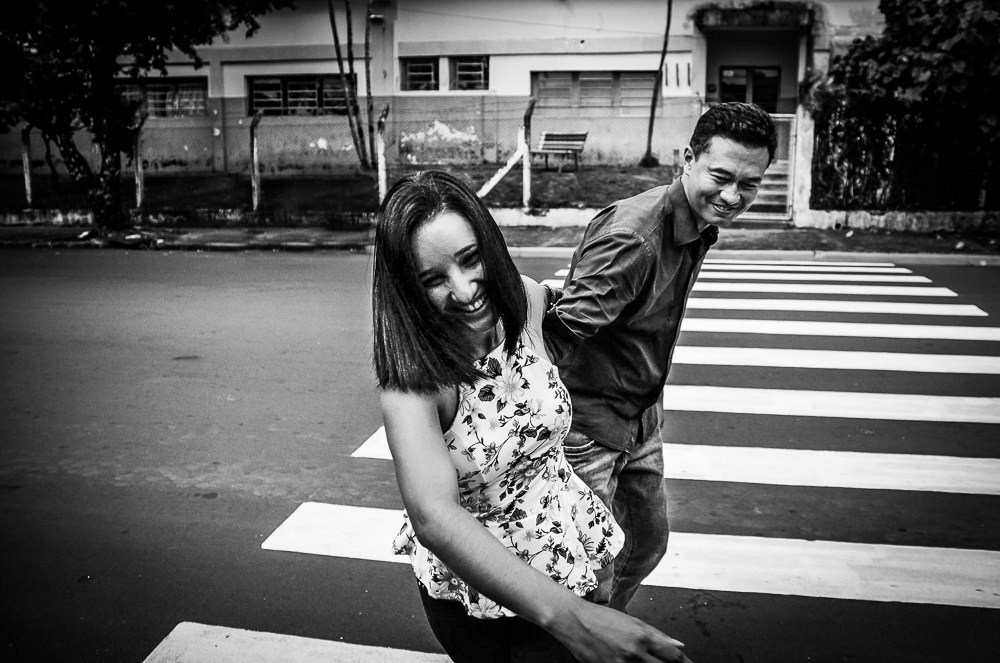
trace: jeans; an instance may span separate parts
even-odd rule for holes
[[[587,597],[592,601],[624,612],[643,580],[650,574],[665,555],[669,534],[665,486],[663,478],[663,448],[661,428],[657,427],[629,450],[618,450],[607,447],[580,433],[571,430],[564,442],[564,453],[577,475],[591,488],[610,509],[625,534],[624,546],[612,563],[597,572],[599,587]]]
[[[431,598],[423,586],[418,584],[422,603],[430,626],[436,638],[451,659],[456,663],[576,663],[577,659],[557,640],[543,629],[519,617],[504,617],[493,619],[479,619],[468,615],[460,602]]]

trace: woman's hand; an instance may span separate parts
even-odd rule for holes
[[[552,627],[551,631],[573,654],[582,663],[618,663],[649,662],[692,663],[682,650],[683,644],[642,621],[616,610],[581,600],[583,605],[570,616],[567,624]]]
[[[461,578],[525,619],[544,628],[560,641],[583,663],[669,662],[691,663],[681,650],[682,644],[641,621],[621,612],[586,601],[519,559],[459,504],[455,470],[443,441],[436,398],[415,394],[385,391],[381,396],[383,417],[403,500],[418,538]]]

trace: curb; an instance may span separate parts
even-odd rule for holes
[[[49,240],[37,239],[0,240],[0,248],[67,249],[109,249],[171,251],[210,251],[219,252],[264,251],[304,252],[320,250],[364,251],[370,244],[363,241],[322,241],[234,242],[216,241],[194,242],[186,241],[174,242],[161,239],[152,244],[139,243],[132,245],[125,245],[103,240]]]
[[[296,252],[327,251],[372,252],[371,237],[356,237],[331,240],[327,239],[301,240],[261,239],[244,241],[194,240],[157,238],[154,242],[121,243],[102,239],[82,239],[63,237],[48,239],[37,236],[33,238],[0,238],[0,248],[97,249],[113,249],[234,252],[245,251],[277,251]],[[1000,254],[968,253],[935,253],[804,250],[748,249],[715,249],[709,253],[711,259],[730,260],[756,260],[852,262],[886,262],[950,266],[975,266],[979,267],[1000,266]],[[570,261],[575,247],[571,246],[510,246],[510,254],[516,258],[550,258]]]
[[[888,262],[948,266],[970,266],[983,267],[1000,266],[1000,255],[984,254],[958,254],[818,251],[800,250],[713,249],[709,258],[735,260],[757,260],[853,262]],[[0,248],[42,248],[61,249],[70,248],[95,249],[118,248],[139,250],[236,252],[243,251],[274,251],[297,252],[324,251],[373,252],[371,243],[362,241],[346,242],[227,242],[212,241],[195,243],[162,241],[153,246],[119,246],[97,241],[49,241],[37,240],[0,240]],[[511,256],[517,258],[549,258],[571,260],[574,247],[515,246],[509,248]]]
[[[792,250],[755,250],[733,249],[712,249],[709,253],[709,258],[740,260],[824,261],[837,262],[902,262],[927,265],[980,266],[1000,266],[1000,255],[982,254],[936,254],[930,253],[850,252]],[[531,258],[560,258],[569,260],[575,250],[571,247],[510,247],[510,252],[513,257]]]
[[[205,242],[201,243],[185,242],[165,242],[156,246],[154,250],[199,251],[270,251],[303,252],[329,250],[352,251],[365,251],[369,246],[368,242],[354,241],[321,241],[265,242]]]

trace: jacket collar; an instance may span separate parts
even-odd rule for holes
[[[679,176],[667,189],[667,195],[673,214],[673,242],[675,246],[681,246],[689,244],[704,237],[710,246],[717,241],[719,229],[716,225],[698,221],[690,208],[683,186],[682,180]]]

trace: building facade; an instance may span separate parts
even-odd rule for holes
[[[148,114],[139,149],[147,172],[249,172],[251,119],[256,115],[259,156],[264,175],[291,175],[357,167],[357,151],[374,148],[370,135],[360,146],[351,134],[344,85],[356,84],[363,131],[387,107],[385,141],[388,163],[504,162],[517,147],[518,128],[527,123],[533,145],[542,131],[587,131],[583,164],[635,164],[645,155],[652,98],[664,41],[668,4],[657,0],[375,0],[368,15],[365,3],[353,2],[349,18],[343,2],[334,2],[339,45],[334,41],[327,1],[299,0],[295,9],[265,15],[254,37],[234,34],[198,51],[206,63],[201,69],[179,57],[170,61],[168,76],[121,82],[123,92],[142,99]],[[753,101],[773,114],[780,126],[779,156],[757,209],[759,215],[788,218],[808,203],[813,126],[803,103],[803,89],[825,72],[831,56],[858,37],[880,32],[883,23],[875,0],[850,0],[713,2],[678,0],[674,1],[650,151],[664,164],[677,163],[698,115],[711,104],[728,100]],[[14,131],[4,145],[7,167],[20,167],[20,144],[13,144]],[[34,162],[44,167],[40,137],[31,138]]]

